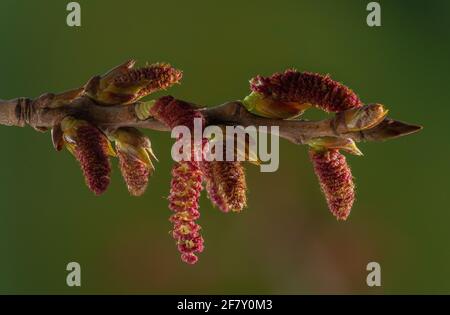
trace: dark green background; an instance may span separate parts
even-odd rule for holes
[[[49,134],[38,133],[30,128],[0,127],[0,293],[9,293],[384,293],[450,293],[450,274],[449,143],[450,88],[448,83],[450,44],[450,1],[382,1],[382,28],[369,28],[366,24],[366,1],[79,1],[82,8],[82,27],[72,29],[66,25],[66,1],[1,0],[0,5],[0,94],[3,99],[25,96],[34,97],[44,92],[58,92],[84,84],[90,76],[100,73],[129,58],[136,58],[142,66],[145,62],[166,61],[184,70],[183,84],[168,91],[176,97],[206,105],[213,105],[245,96],[248,92],[248,79],[257,74],[267,75],[289,67],[329,74],[354,89],[365,102],[381,102],[389,108],[392,117],[425,126],[420,134],[383,143],[360,144],[365,157],[349,157],[357,186],[357,201],[348,222],[338,222],[329,214],[304,148],[282,141],[280,148],[280,169],[275,173],[260,173],[258,168],[248,165],[249,207],[242,214],[224,214],[212,207],[203,195],[201,205],[203,231],[207,247],[196,266],[182,264],[169,231],[167,201],[171,166],[169,133],[148,132],[160,161],[145,195],[139,199],[129,196],[116,167],[110,188],[102,197],[95,197],[85,186],[77,163],[68,152],[56,153],[52,148]],[[65,285],[66,263],[78,261],[82,268],[82,288],[70,288]],[[382,288],[366,287],[366,263],[378,261],[382,268]]]

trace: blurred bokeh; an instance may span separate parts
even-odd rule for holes
[[[360,145],[365,157],[349,157],[357,186],[357,201],[348,222],[337,222],[327,209],[304,147],[282,141],[280,147],[280,169],[274,173],[260,173],[258,168],[248,165],[249,207],[240,214],[224,214],[212,207],[206,197],[202,196],[200,221],[207,246],[196,266],[182,264],[169,231],[167,200],[171,166],[170,149],[172,141],[168,133],[147,131],[160,162],[145,195],[140,198],[130,197],[116,167],[110,188],[102,197],[96,197],[86,189],[78,164],[68,152],[56,153],[52,147],[49,133],[38,133],[31,129],[0,126],[0,293],[229,293],[233,294],[364,293],[450,293],[449,140],[450,1],[382,1],[382,28],[369,28],[366,23],[368,1],[286,1],[97,1],[80,0],[83,26],[71,28],[66,25],[66,1],[1,0],[0,5],[0,98],[7,99],[23,96],[35,97],[44,92],[57,92],[82,85],[90,78],[129,58],[136,58],[141,66],[147,61],[167,61],[184,71],[183,83],[167,92],[178,98],[209,106],[244,97],[248,92],[248,79],[257,74],[267,75],[289,67],[330,74],[356,91],[365,102],[382,102],[390,109],[390,116],[426,127],[420,134],[383,143],[365,143]],[[382,288],[369,288],[366,284],[366,264],[371,261],[380,262],[382,270]],[[78,261],[82,268],[82,287],[73,289],[66,286],[66,263]]]

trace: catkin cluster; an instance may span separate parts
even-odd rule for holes
[[[196,254],[203,250],[203,238],[199,235],[200,227],[195,221],[200,217],[199,206],[199,199],[202,188],[202,181],[206,181],[206,187],[210,200],[220,209],[225,212],[231,211],[240,211],[246,206],[246,187],[244,170],[240,162],[216,161],[195,161],[193,157],[198,156],[204,157],[204,151],[208,140],[204,138],[198,147],[194,144],[190,146],[193,151],[197,148],[203,152],[191,152],[191,160],[176,162],[172,170],[172,178],[169,199],[169,207],[174,213],[170,219],[174,226],[172,234],[176,241],[183,261],[190,263],[198,262]],[[151,109],[152,116],[161,121],[171,128],[181,125],[193,129],[195,118],[201,119],[204,125],[203,117],[199,111],[188,103],[177,100],[168,96],[159,99]]]
[[[200,217],[199,200],[204,183],[211,203],[223,212],[241,212],[247,205],[247,187],[244,167],[236,155],[243,154],[246,160],[259,162],[256,154],[245,147],[245,152],[235,152],[234,161],[205,159],[210,143],[204,137],[198,144],[193,138],[188,140],[188,145],[182,147],[182,160],[174,163],[171,173],[172,177],[168,199],[172,228],[171,232],[183,261],[191,265],[198,261],[198,254],[204,250],[204,241],[198,221]],[[276,120],[293,119],[312,106],[324,111],[338,113],[339,120],[345,123],[345,130],[354,132],[373,127],[383,120],[387,112],[381,104],[373,104],[362,107],[362,102],[354,92],[344,85],[324,75],[290,69],[267,77],[257,76],[250,80],[251,93],[240,102],[252,114]],[[135,128],[123,127],[112,129],[99,126],[84,117],[74,117],[69,115],[56,123],[52,130],[53,144],[58,151],[65,146],[79,162],[87,185],[94,194],[99,195],[105,192],[110,182],[111,168],[110,157],[118,157],[120,170],[129,192],[134,196],[141,196],[145,191],[154,168],[153,163],[155,159],[149,138]],[[134,108],[136,119],[143,120],[150,118],[158,120],[171,129],[180,126],[187,127],[193,135],[194,121],[199,120],[204,129],[206,122],[201,110],[189,103],[167,96],[148,102],[136,102],[141,98],[156,91],[168,88],[181,80],[182,72],[164,63],[157,63],[134,70],[134,61],[130,60],[101,76],[95,76],[81,89],[77,90],[76,96],[88,97],[99,106],[136,103]],[[330,211],[339,220],[347,220],[355,199],[355,189],[351,171],[341,151],[357,155],[362,155],[352,139],[341,135],[340,137],[320,137],[304,140],[310,147],[309,155]]]

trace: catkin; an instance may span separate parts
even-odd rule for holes
[[[282,73],[276,73],[268,77],[258,76],[250,80],[250,84],[251,90],[273,99],[288,102],[297,102],[303,104],[308,103],[321,109],[327,112],[340,112],[352,108],[362,106],[362,103],[356,94],[350,89],[344,85],[331,79],[328,75],[323,75],[307,72],[300,72],[290,69]]]
[[[77,128],[76,133],[76,145],[74,153],[76,158],[79,162],[81,167],[88,187],[92,191],[97,195],[102,194],[107,188],[110,182],[110,178],[111,168],[108,156],[108,141],[102,132],[92,125],[84,125]]]
[[[320,151],[318,152],[310,149],[310,155],[314,168],[316,174],[323,192],[327,201],[329,209],[338,220],[346,220],[349,215],[355,199],[355,187],[353,181],[351,170],[346,161],[345,156],[341,154],[338,150],[332,149],[334,150]]]
[[[127,186],[129,193],[134,196],[138,196],[142,195],[145,191],[147,187],[148,182],[151,169],[149,165],[147,165],[138,159],[124,152],[118,151],[117,155],[119,159],[119,166],[123,177]]]
[[[199,206],[199,199],[202,188],[202,182],[203,174],[199,162],[192,159],[197,152],[192,152],[197,148],[191,145],[191,159],[192,160],[176,162],[172,169],[172,175],[171,186],[169,196],[169,208],[175,213],[169,218],[173,225],[172,235],[175,239],[183,261],[190,264],[196,263],[198,259],[197,254],[203,251],[204,245],[204,241],[199,232],[201,228],[195,221],[200,217]],[[173,128],[179,125],[183,125],[193,130],[195,117],[204,120],[201,113],[195,110],[191,104],[177,100],[170,96],[166,96],[159,99],[151,109],[152,116],[164,123],[171,128]],[[203,150],[205,139],[199,149]],[[200,152],[202,156],[204,152]]]

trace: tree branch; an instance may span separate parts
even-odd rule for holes
[[[125,105],[100,105],[88,97],[82,95],[66,103],[61,104],[60,97],[53,94],[44,94],[36,99],[20,98],[7,101],[0,101],[0,124],[8,126],[22,126],[28,125],[38,130],[44,130],[52,127],[68,115],[87,120],[102,128],[113,129],[120,127],[133,127],[163,131],[170,131],[167,127],[150,117],[141,121],[136,114],[136,108],[141,102]],[[350,138],[356,141],[373,141],[394,138],[410,134],[418,131],[423,128],[417,125],[413,125],[387,118],[373,128],[360,131],[349,131],[342,118],[345,112],[339,113],[328,119],[316,121],[271,119],[257,116],[248,112],[240,101],[232,101],[218,106],[200,109],[206,118],[206,125],[239,125],[244,127],[251,126],[278,126],[280,137],[284,138],[295,144],[303,144],[312,138],[328,136]]]

